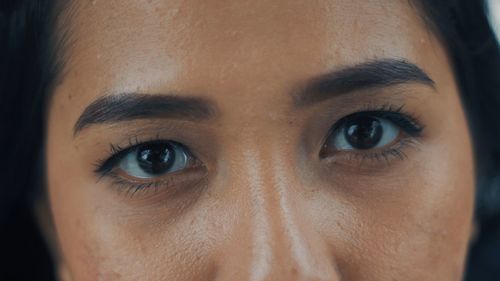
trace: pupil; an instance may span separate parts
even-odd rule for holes
[[[175,159],[174,154],[172,147],[168,144],[150,144],[143,147],[138,150],[137,158],[139,166],[146,172],[150,174],[161,174],[167,172],[171,167]]]
[[[383,129],[380,122],[377,118],[369,117],[360,117],[352,120],[347,124],[344,132],[346,140],[348,141],[351,146],[357,149],[369,149],[374,147],[378,144],[381,139],[383,133]]]

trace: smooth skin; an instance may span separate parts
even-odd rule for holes
[[[460,281],[472,225],[474,182],[474,166],[470,135],[451,66],[442,43],[423,21],[419,9],[407,1],[357,0],[155,1],[121,0],[91,1],[75,0],[66,11],[65,26],[71,30],[63,76],[50,103],[46,144],[47,182],[50,208],[56,235],[58,266],[62,280],[362,280],[378,281],[399,280]],[[381,151],[330,151],[327,158],[320,154],[332,126],[343,117],[370,108],[401,108],[419,120],[424,131],[408,145],[400,147],[404,157],[362,157]],[[96,174],[96,164],[110,157],[110,145],[121,147],[150,140],[172,140],[185,146],[197,160],[196,168],[162,176],[152,188],[132,189],[130,183],[139,181],[121,172],[117,179]],[[412,82],[358,89],[298,107],[293,95],[304,85],[322,75],[383,58],[402,60],[418,65],[434,82],[433,86]],[[100,98],[114,95],[174,95],[178,98],[194,98],[210,104],[213,115],[206,118],[179,118],[173,115],[91,124],[75,133],[75,125],[86,108]]]

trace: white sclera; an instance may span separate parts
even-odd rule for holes
[[[161,176],[157,174],[151,174],[143,170],[140,166],[137,160],[138,150],[141,148],[136,148],[127,153],[127,155],[120,161],[119,167],[125,172],[132,177],[144,179],[148,179],[153,178]],[[165,172],[165,174],[170,173],[181,170],[187,167],[188,161],[188,157],[187,153],[184,148],[178,145],[172,143],[171,145],[172,149],[172,157],[174,157],[174,162],[169,170]]]

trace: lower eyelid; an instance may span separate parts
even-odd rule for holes
[[[145,146],[149,144],[160,143],[174,143],[175,146],[179,146],[184,147],[183,145],[174,141],[166,139],[160,139],[159,137],[146,141],[141,141],[136,137],[129,141],[128,147],[122,148],[121,146],[110,144],[111,149],[110,156],[105,160],[100,160],[95,163],[96,169],[93,171],[101,178],[109,175],[112,171],[116,171],[122,161],[126,158],[128,154],[133,152],[141,146]],[[191,158],[194,158],[193,154],[188,150],[186,152],[189,163],[192,163]],[[178,169],[174,170],[177,171]]]
[[[185,168],[180,169],[160,175],[156,177],[144,178],[135,177],[128,174],[124,171],[117,165],[113,171],[115,175],[127,180],[139,183],[144,182],[161,182],[163,178],[174,177],[190,172],[198,168],[204,167],[202,163],[191,155],[186,155],[187,159],[186,158],[187,163]]]
[[[137,193],[152,194],[159,192],[166,194],[174,194],[179,192],[183,189],[190,189],[191,186],[197,185],[207,177],[207,169],[203,166],[198,166],[196,167],[192,167],[178,172],[174,172],[158,178],[147,181],[143,180],[132,179],[118,173],[114,173],[110,175],[110,184],[120,192],[123,192],[127,195],[136,195]]]
[[[365,151],[359,151],[355,150],[347,151],[338,151],[331,154],[331,156],[325,156],[320,160],[328,165],[337,165],[355,168],[361,168],[370,166],[373,167],[384,167],[395,162],[405,160],[411,157],[408,150],[418,148],[419,142],[416,138],[401,136],[395,143],[390,146],[385,148],[373,149]]]

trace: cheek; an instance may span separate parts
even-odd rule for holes
[[[167,276],[169,280],[201,280],[211,270],[209,264],[210,253],[205,251],[210,248],[206,245],[206,238],[199,229],[210,229],[207,225],[213,219],[204,219],[200,216],[187,215],[185,220],[176,221],[175,227],[168,223],[171,219],[166,208],[155,208],[155,210],[145,210],[128,212],[126,207],[119,211],[120,207],[103,192],[96,191],[96,185],[89,184],[88,181],[79,180],[81,172],[66,169],[64,173],[59,172],[49,173],[50,197],[52,210],[60,247],[64,261],[75,280],[164,280]],[[205,205],[198,208],[207,210]]]
[[[330,184],[320,190],[336,190],[309,200],[309,209],[313,211],[310,218],[328,240],[333,254],[337,256],[339,265],[345,276],[352,276],[354,280],[388,280],[392,278],[399,280],[459,280],[462,273],[464,260],[471,232],[474,196],[474,165],[471,148],[465,122],[455,126],[450,124],[445,133],[448,137],[435,139],[422,144],[420,148],[409,154],[409,158],[402,161],[410,163],[397,165],[380,175],[356,175],[331,177],[324,181]]]

